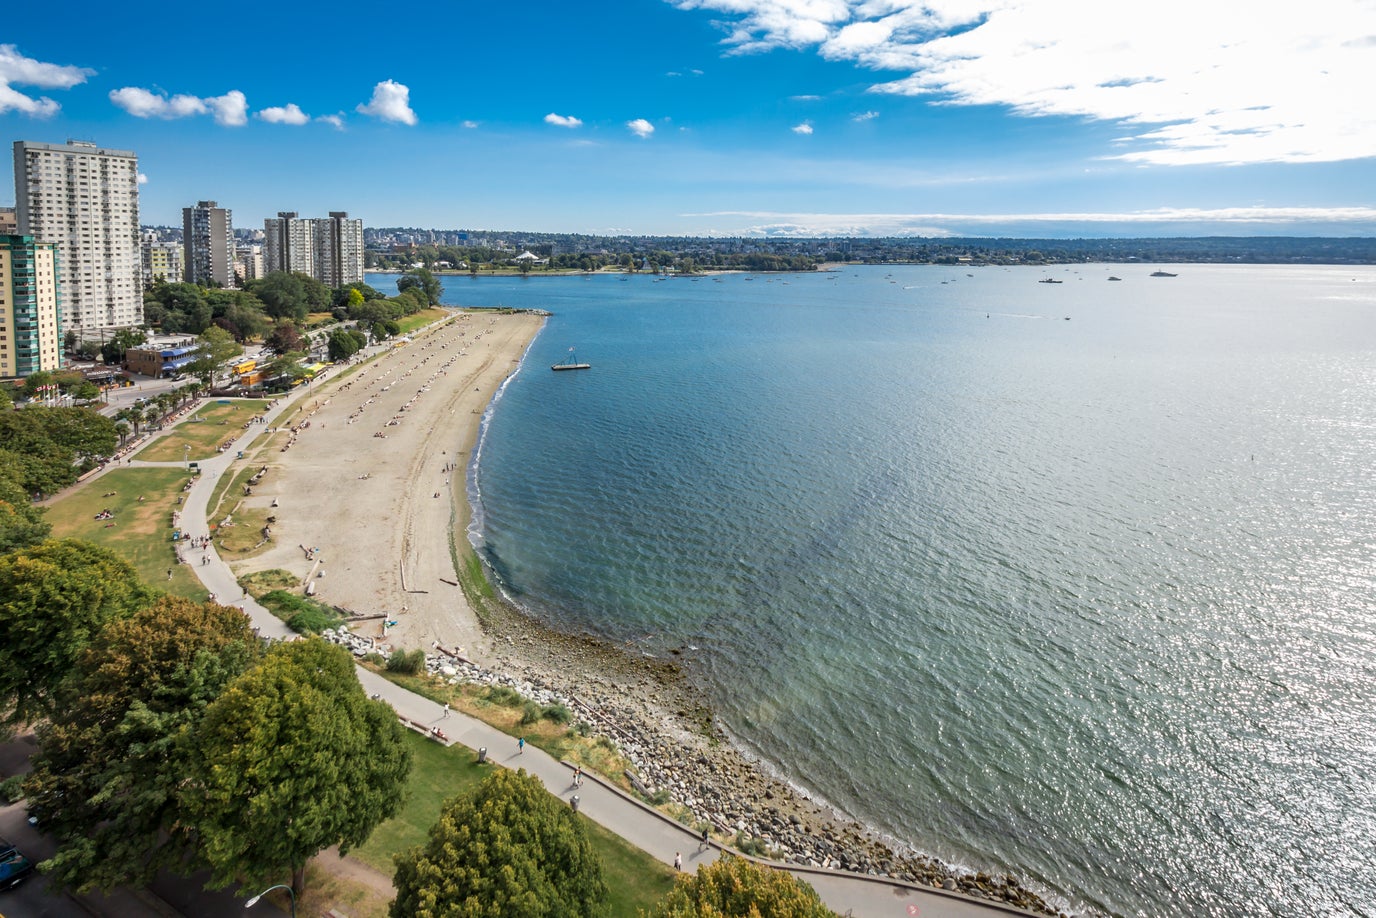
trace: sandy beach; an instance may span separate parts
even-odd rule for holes
[[[396,347],[346,377],[326,381],[304,399],[292,425],[307,424],[284,451],[277,443],[259,458],[270,470],[249,501],[274,515],[272,548],[235,566],[236,574],[275,568],[289,571],[313,585],[316,598],[360,614],[384,613],[397,623],[384,637],[394,647],[458,646],[477,660],[488,658],[488,645],[457,581],[449,538],[461,539],[469,517],[464,478],[483,412],[499,386],[513,371],[544,320],[535,314],[462,314],[420,332],[410,344]],[[384,639],[382,619],[354,628],[358,633]]]
[[[1055,911],[1012,878],[966,874],[870,833],[862,825],[819,804],[738,751],[676,662],[648,657],[640,651],[545,628],[504,603],[488,603],[482,624],[458,583],[451,538],[464,555],[468,516],[466,472],[483,413],[500,385],[513,372],[544,321],[538,314],[459,313],[355,370],[315,384],[288,422],[296,432],[277,437],[252,460],[269,471],[245,502],[275,516],[268,550],[232,565],[237,575],[272,569],[288,570],[319,599],[354,613],[386,616],[353,625],[354,634],[377,639],[382,649],[449,648],[471,663],[432,658],[433,665],[459,666],[460,677],[512,685],[530,698],[552,692],[613,741],[633,763],[647,791],[665,791],[728,842],[737,835],[758,840],[787,862],[890,876],[1046,912]]]

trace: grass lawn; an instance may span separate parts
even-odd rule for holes
[[[52,524],[54,536],[85,539],[113,551],[133,564],[142,579],[151,586],[197,600],[203,600],[209,595],[186,564],[176,564],[171,515],[178,508],[183,486],[189,479],[189,472],[178,468],[113,469],[99,478],[69,491],[49,505],[45,518]],[[114,516],[112,521],[95,520],[94,516],[105,509],[111,510]],[[173,578],[169,583],[166,572],[173,569]]]
[[[243,432],[243,424],[250,418],[258,415],[267,405],[266,401],[230,399],[213,401],[202,407],[167,433],[155,439],[136,454],[134,458],[152,462],[179,462],[188,458],[192,461],[214,458],[219,445]]]
[[[398,320],[398,324],[403,335],[411,333],[417,329],[440,320],[451,314],[450,310],[437,307],[433,307]]]
[[[365,845],[349,854],[390,876],[394,871],[391,855],[423,843],[445,800],[474,787],[498,765],[477,765],[475,752],[460,745],[447,748],[408,730],[407,742],[413,753],[413,766],[407,789],[408,796],[399,815],[378,827]],[[636,918],[639,908],[647,909],[664,896],[673,884],[674,871],[590,820],[584,820],[594,845],[602,859],[605,878],[611,893],[611,915],[615,918]]]

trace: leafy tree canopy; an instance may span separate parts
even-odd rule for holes
[[[496,918],[511,915],[579,918],[606,914],[607,889],[599,859],[579,818],[523,769],[517,772],[497,770],[472,792],[450,800],[441,811],[439,821],[432,827],[427,844],[396,856],[395,899],[390,909],[391,918]]]
[[[340,328],[331,332],[327,341],[328,354],[331,360],[344,360],[361,350],[367,343],[367,337],[362,333],[352,329],[344,329]]]
[[[226,361],[243,353],[243,347],[238,344],[231,333],[222,328],[210,327],[200,334],[195,351],[195,357],[187,367],[188,372],[198,376],[208,385],[213,381],[213,376]]]
[[[325,847],[339,844],[342,854],[365,841],[376,825],[398,812],[411,758],[391,707],[365,697],[348,651],[317,638],[272,646],[261,663],[231,684],[206,710],[195,744],[192,769],[180,792],[180,805],[202,840],[202,854],[213,869],[212,882],[223,886],[242,878],[251,883],[272,883],[289,869],[298,895],[303,890],[305,862]]]
[[[737,857],[724,856],[710,865],[699,868],[695,875],[680,877],[668,896],[650,912],[650,918],[836,918],[836,913],[826,907],[812,887],[785,871],[765,867]]]
[[[398,278],[397,283],[398,292],[403,293],[410,289],[418,289],[425,298],[427,305],[438,305],[441,298],[442,286],[439,280],[427,269],[422,267],[409,270],[405,272]]]
[[[157,593],[141,582],[132,566],[108,550],[78,539],[50,540],[0,558],[0,707],[12,724],[53,713],[53,693],[72,668],[82,651],[106,623],[125,616],[151,602]]]
[[[192,736],[207,706],[262,655],[261,645],[241,610],[168,596],[124,619],[111,620],[80,656],[76,667],[58,691],[59,703],[50,722],[39,730],[40,750],[24,788],[45,829],[59,840],[59,851],[44,867],[51,884],[79,891],[146,885],[161,868],[195,868],[196,835],[178,808],[177,788],[191,770]]]
[[[73,483],[79,474],[78,461],[89,468],[97,458],[112,453],[119,439],[112,420],[86,407],[54,408],[31,405],[20,411],[0,411],[0,467],[28,494],[50,494]]]
[[[0,554],[6,554],[38,544],[47,538],[52,527],[43,519],[44,509],[34,505],[22,484],[18,471],[10,468],[0,460]]]

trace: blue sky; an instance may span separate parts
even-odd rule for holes
[[[257,226],[281,209],[312,216],[343,209],[372,226],[721,235],[1376,235],[1376,4],[1368,0],[1312,0],[1304,5],[1168,0],[1135,5],[1074,0],[629,0],[604,6],[539,1],[516,5],[461,3],[395,8],[342,0],[331,5],[279,4],[252,13],[214,4],[183,4],[163,12],[84,2],[57,29],[11,23],[0,39],[0,122],[6,141],[84,139],[140,155],[142,222],[176,224],[182,207],[207,198],[233,209],[236,226]],[[0,182],[0,202],[13,203],[13,185]]]

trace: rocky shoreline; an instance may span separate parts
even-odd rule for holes
[[[794,864],[888,877],[1063,918],[1062,913],[1011,874],[964,873],[919,852],[901,850],[853,820],[817,804],[793,786],[778,779],[732,744],[678,664],[624,649],[594,637],[570,635],[537,623],[504,601],[485,603],[484,628],[491,641],[491,659],[475,662],[432,651],[426,658],[429,671],[448,680],[507,686],[540,703],[562,703],[614,743],[633,764],[640,787],[647,796],[662,792],[733,845],[738,833],[771,858]]]

